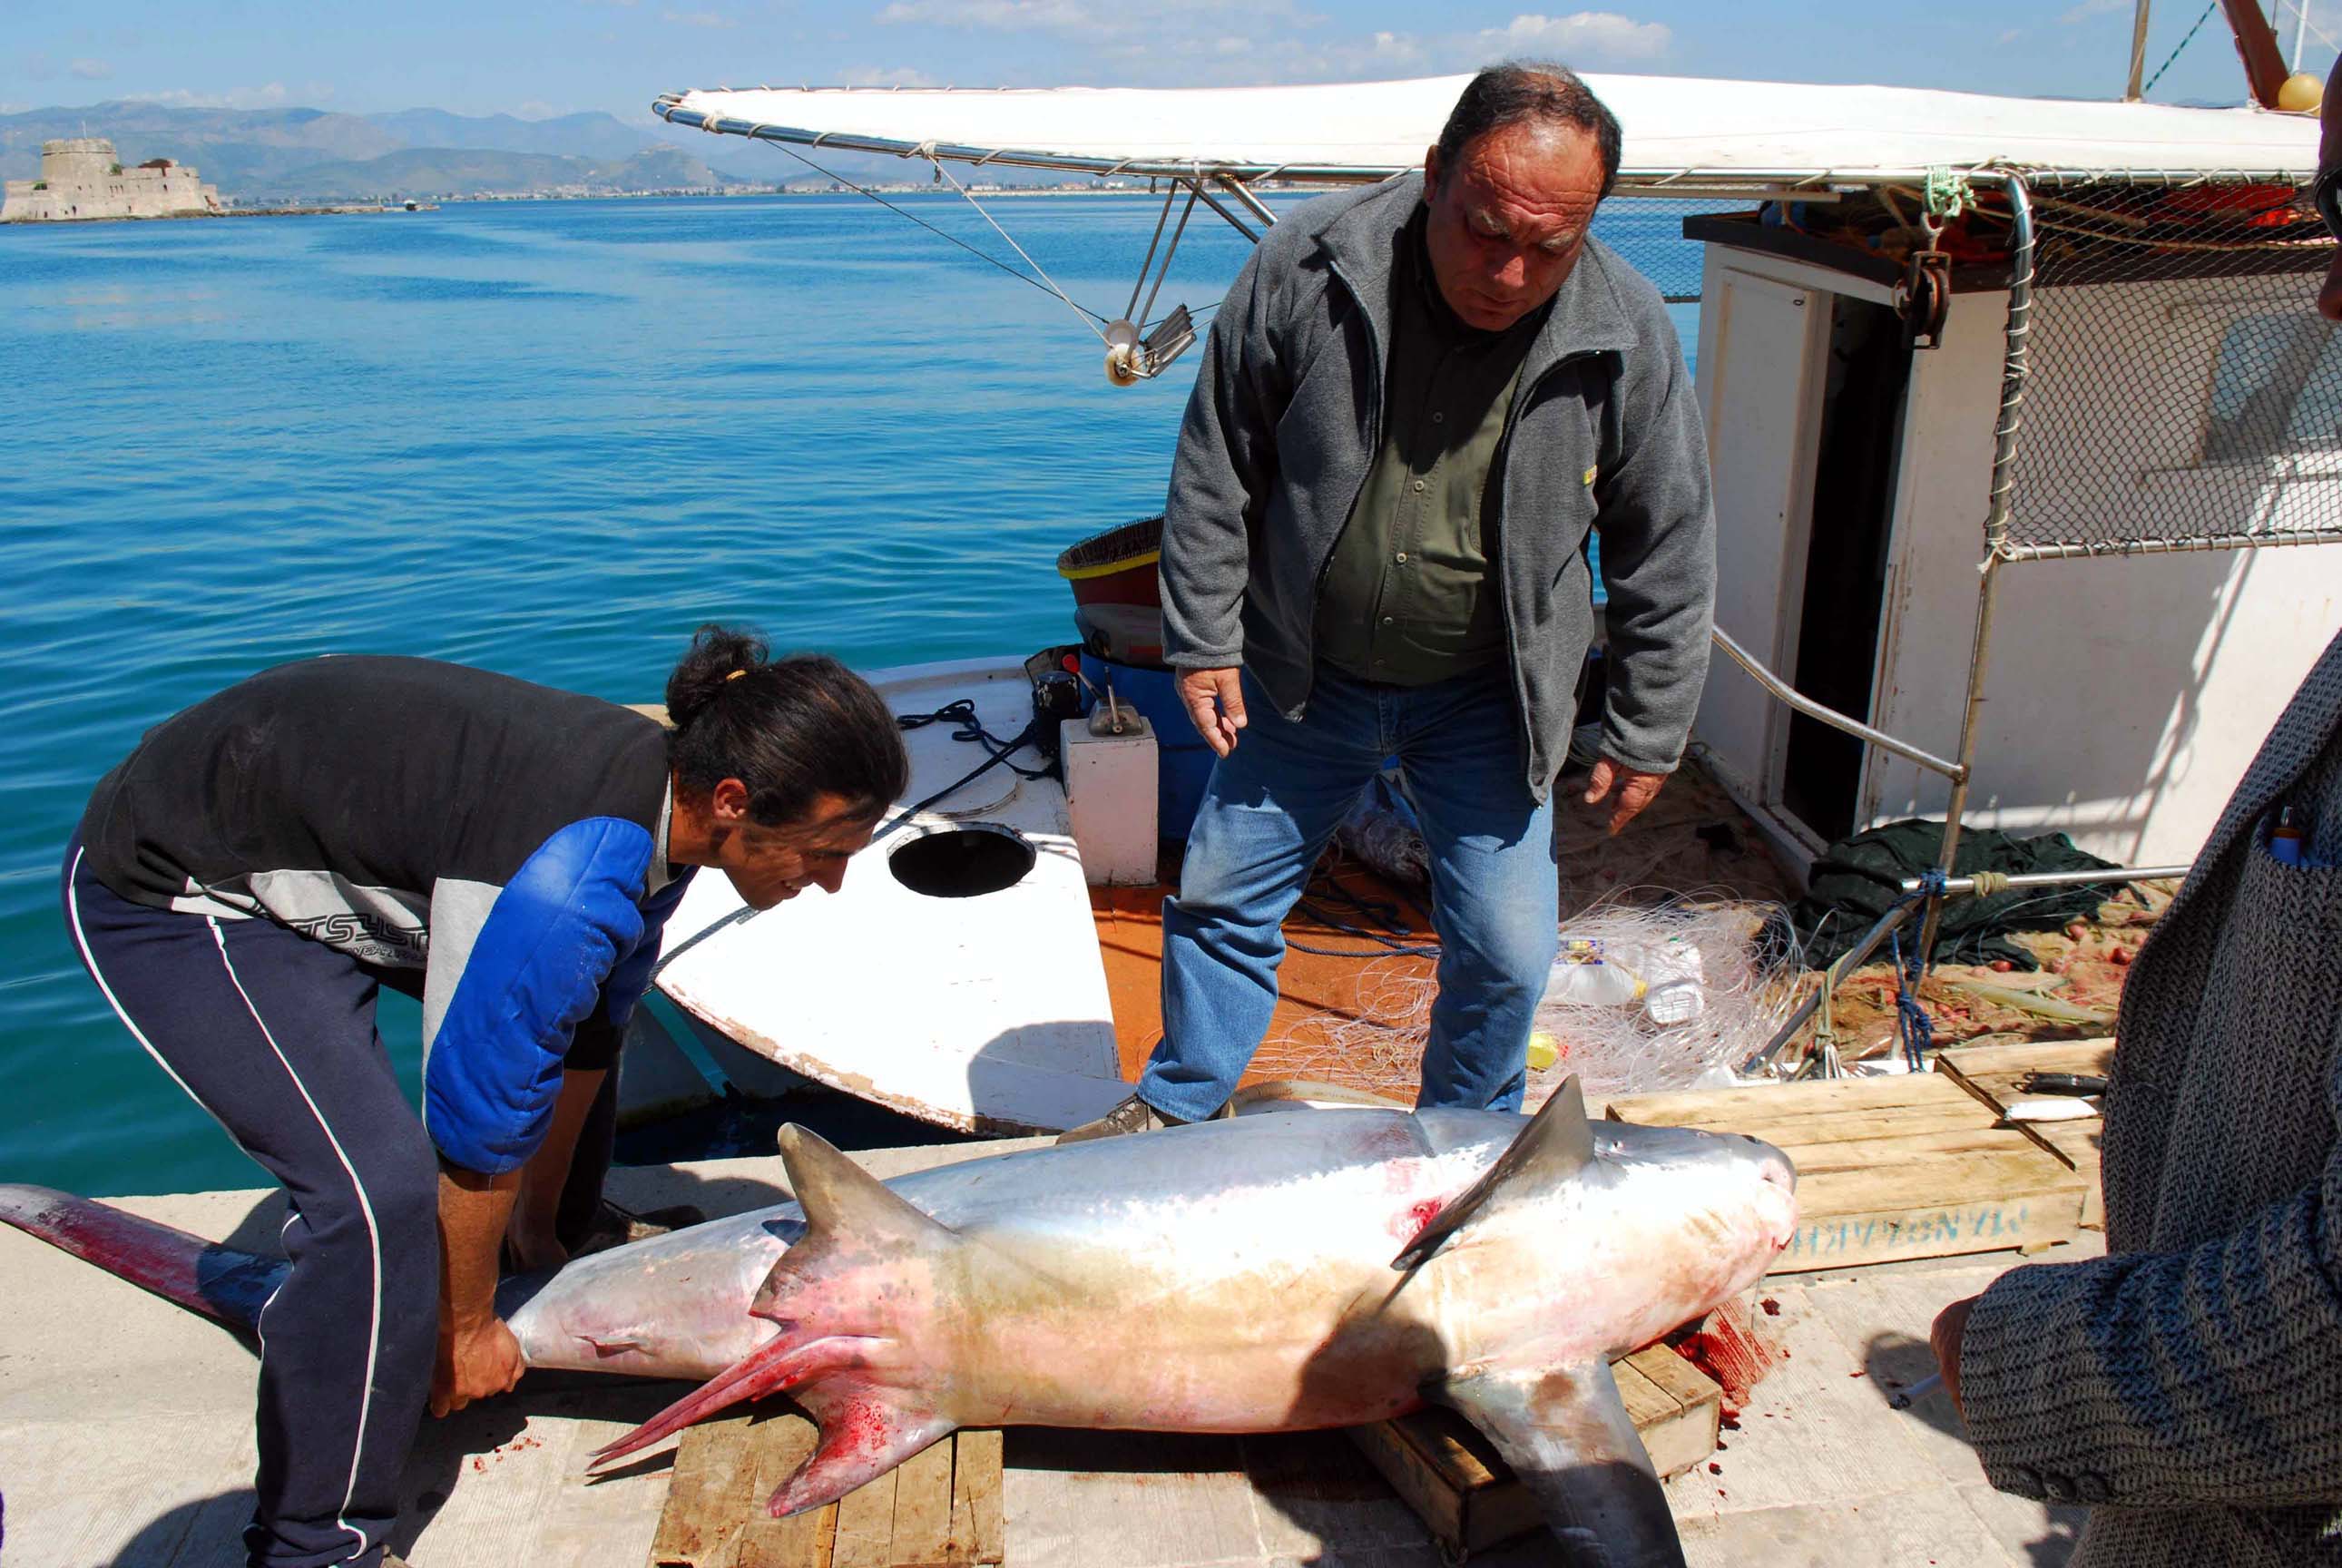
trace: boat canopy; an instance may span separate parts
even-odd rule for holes
[[[2010,97],[1874,85],[1827,85],[1626,75],[1589,75],[1585,78],[1625,126],[1622,188],[1742,185],[1823,177],[1866,181],[1933,168],[2013,167],[2117,176],[2307,176],[2315,168],[2318,125],[2313,116],[2263,110]],[[662,96],[654,107],[673,123],[786,144],[1096,175],[1371,182],[1418,165],[1468,77],[1453,75],[1378,83],[1207,89],[929,89],[816,87],[702,90]]]

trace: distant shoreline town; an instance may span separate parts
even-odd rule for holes
[[[400,210],[455,202],[835,195],[866,189],[890,197],[951,192],[929,184],[924,161],[826,147],[806,157],[787,148],[590,111],[532,120],[424,108],[359,114],[291,106],[249,109],[191,106],[125,99],[0,113],[0,175],[19,196],[7,216],[41,222],[179,215],[267,215]],[[1149,188],[1144,177],[1098,180],[996,164],[973,171],[983,182],[967,187],[981,197],[1132,194]],[[75,170],[91,200],[58,199],[65,185],[44,164],[45,149],[59,143],[88,144]],[[210,194],[179,200],[190,187]]]
[[[443,202],[593,200],[677,197],[797,196],[853,194],[860,190],[893,195],[928,194],[930,185],[913,182],[765,185],[733,183],[696,186],[642,188],[577,186],[513,192],[484,191],[434,193],[430,200],[400,191],[337,204],[249,205],[221,197],[195,167],[161,156],[125,167],[111,140],[98,137],[55,138],[43,143],[41,171],[36,178],[6,181],[0,224],[49,224],[225,216],[346,215],[434,209]],[[1127,195],[1145,191],[1144,184],[1133,180],[1087,181],[1060,185],[1016,186],[979,184],[966,187],[973,194],[999,197]]]

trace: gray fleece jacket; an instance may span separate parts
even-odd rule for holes
[[[1497,572],[1529,789],[1541,801],[1566,754],[1577,684],[1594,627],[1584,544],[1599,528],[1610,652],[1602,749],[1617,762],[1640,771],[1670,772],[1683,753],[1707,664],[1715,582],[1714,523],[1701,410],[1659,293],[1600,241],[1589,238],[1526,358],[1496,463]],[[1313,684],[1315,616],[1325,569],[1379,447],[1390,335],[1387,285],[1400,235],[1424,189],[1420,175],[1298,206],[1265,235],[1218,308],[1185,416],[1169,488],[1161,566],[1166,658],[1177,667],[1246,666],[1288,718],[1301,717]]]

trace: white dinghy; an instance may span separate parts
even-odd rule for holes
[[[906,732],[912,784],[895,814],[925,805],[853,859],[838,894],[811,891],[761,914],[746,909],[724,877],[699,876],[670,922],[656,984],[694,1018],[750,1050],[816,1082],[944,1127],[996,1135],[1060,1130],[1103,1114],[1130,1091],[1120,1079],[1106,982],[1063,785],[998,764],[950,789],[986,759],[946,719]],[[1033,718],[1032,686],[1021,660],[936,663],[869,673],[872,683],[898,714],[931,714],[964,699],[994,737],[1016,737]],[[1030,766],[1043,759],[1028,748],[1009,760]]]

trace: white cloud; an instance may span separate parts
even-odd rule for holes
[[[1671,30],[1661,23],[1640,23],[1622,15],[1606,12],[1580,12],[1554,18],[1536,14],[1518,14],[1505,27],[1482,30],[1473,38],[1482,57],[1476,64],[1522,55],[1546,55],[1572,66],[1608,61],[1651,60],[1664,55],[1671,44]]]
[[[713,11],[679,12],[673,10],[666,10],[661,12],[661,20],[666,23],[705,29],[730,29],[736,25],[733,19]]]
[[[1394,62],[1406,62],[1419,59],[1422,55],[1421,45],[1412,36],[1384,31],[1374,34],[1370,47],[1372,54],[1378,57]]]
[[[893,86],[915,88],[931,88],[946,85],[922,71],[908,66],[886,69],[870,68],[846,71],[839,79],[839,85],[848,86]]]
[[[2058,19],[2061,25],[2074,25],[2099,15],[2133,9],[2134,0],[2081,0],[2063,13]]]
[[[115,74],[110,62],[93,58],[77,58],[70,63],[69,71],[74,77],[84,80],[95,81],[108,79]]]
[[[54,65],[45,54],[34,53],[22,57],[19,67],[28,78],[37,81],[48,80],[54,74]]]

